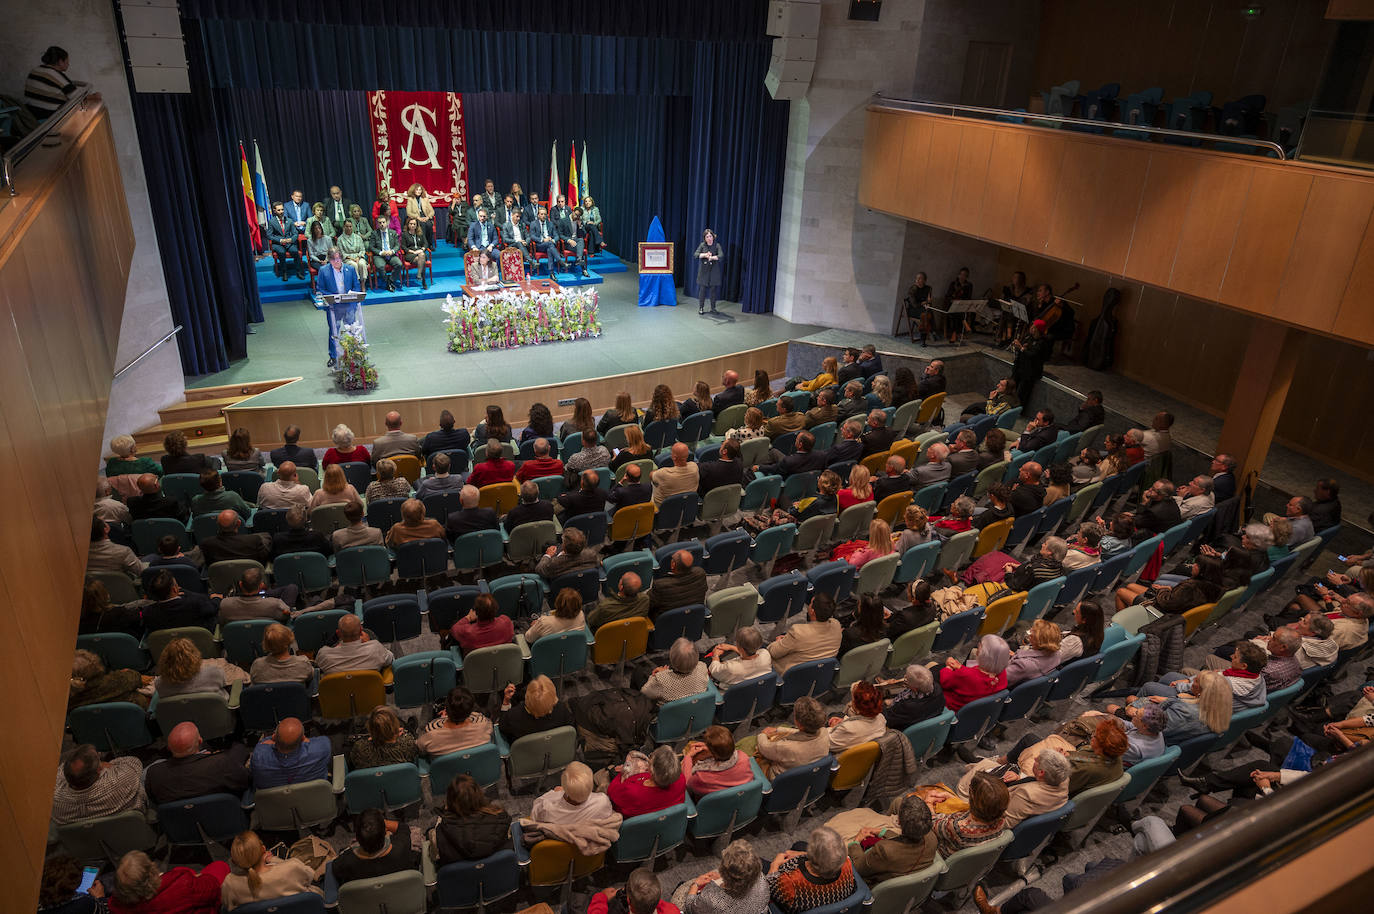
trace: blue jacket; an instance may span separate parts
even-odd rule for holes
[[[352,265],[345,263],[343,269],[344,288],[335,288],[335,272],[331,264],[327,263],[319,270],[316,281],[316,288],[319,295],[337,294],[348,292],[362,292],[361,284],[356,270]]]
[[[312,210],[311,206],[308,202],[304,201],[298,204],[291,200],[287,200],[284,204],[285,215],[289,223],[302,222],[308,222],[312,215]]]
[[[267,217],[266,229],[268,242],[295,243],[298,234],[294,229],[293,222],[289,216],[283,215],[284,226],[279,223],[275,214]]]
[[[467,244],[469,249],[494,251],[497,243],[497,226],[489,219],[485,224],[487,228],[487,243],[484,247],[481,243],[481,233],[483,223],[477,222],[471,223],[468,230]]]
[[[253,750],[250,763],[254,789],[260,789],[320,779],[329,780],[332,754],[329,738],[317,737],[312,739],[303,739],[302,744],[291,754],[282,754],[266,739],[259,742]]]

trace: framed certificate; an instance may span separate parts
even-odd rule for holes
[[[638,246],[638,270],[640,274],[672,274],[674,270],[674,247],[672,242],[640,242]]]

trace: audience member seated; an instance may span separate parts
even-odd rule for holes
[[[275,623],[265,628],[262,641],[263,655],[254,660],[249,671],[250,680],[256,684],[280,682],[296,682],[308,685],[314,678],[315,667],[306,656],[290,653],[294,640],[294,633],[286,625]]]
[[[174,638],[164,647],[157,661],[159,675],[153,679],[154,694],[161,700],[175,696],[197,693],[226,693],[229,687],[223,667],[213,662],[207,663],[194,643],[188,638]]]
[[[547,676],[539,675],[532,679],[523,689],[523,698],[517,694],[520,690],[515,684],[507,685],[501,695],[501,701],[496,721],[504,739],[509,743],[527,735],[542,732],[559,727],[576,725],[568,703],[559,700],[554,684]]]
[[[835,403],[835,394],[831,389],[827,388],[820,391],[816,396],[817,405],[808,410],[804,415],[804,427],[811,430],[818,425],[837,421],[838,413]]]
[[[107,914],[108,908],[103,884],[94,881],[88,888],[83,888],[83,868],[80,862],[61,850],[45,857],[38,892],[38,914]]]
[[[1068,758],[1053,748],[1044,748],[1035,755],[1030,768],[1008,773],[1020,776],[1013,780],[1003,779],[1008,788],[1009,800],[1004,815],[1004,827],[1011,828],[1028,818],[1061,808],[1068,800],[1071,766]],[[1001,765],[996,758],[986,758],[970,765],[956,787],[956,792],[961,799],[967,799],[973,781],[979,773],[987,773],[995,777]]]
[[[642,411],[634,406],[629,393],[623,391],[617,395],[615,406],[605,412],[597,424],[596,429],[597,435],[604,436],[613,428],[621,425],[640,424],[642,420]],[[585,428],[581,430],[585,433]],[[584,443],[586,438],[584,433]]]
[[[555,595],[552,611],[539,616],[524,633],[526,644],[532,644],[542,637],[568,631],[582,630],[586,624],[580,595],[572,588],[564,587]],[[569,533],[576,532],[580,535],[580,531],[569,530],[564,532],[565,547]],[[595,563],[594,556],[589,556],[593,565]]]
[[[909,794],[894,803],[897,830],[863,828],[847,846],[850,861],[856,873],[870,886],[892,878],[916,872],[928,866],[934,861],[937,850],[937,840],[932,828],[932,813],[924,801],[916,794]],[[865,849],[864,842],[874,841]]]
[[[798,473],[825,470],[829,462],[827,452],[814,451],[815,439],[811,432],[801,431],[795,439],[795,449],[792,454],[784,455],[775,449],[770,449],[768,456],[772,463],[753,466],[754,475],[778,475],[785,478]]]
[[[106,459],[105,470],[106,477],[125,475],[141,475],[145,473],[151,473],[160,477],[164,471],[160,463],[152,458],[137,456],[138,447],[133,437],[128,435],[120,435],[111,439],[109,446],[115,456]]]
[[[1102,561],[1130,550],[1132,548],[1135,531],[1134,515],[1130,512],[1121,512],[1111,519],[1110,532],[1103,535],[1099,541],[1099,554]],[[1094,522],[1105,529],[1108,525],[1099,516]]]
[[[763,427],[765,435],[771,439],[775,439],[789,432],[802,430],[805,426],[805,415],[796,412],[795,405],[790,398],[785,397],[777,400],[777,415],[767,420]]]
[[[854,648],[873,643],[887,636],[886,630],[885,607],[877,594],[862,594],[859,600],[858,608],[848,626],[844,628],[838,656],[842,657]],[[890,538],[885,534],[885,538],[890,542]]]
[[[619,471],[620,467],[630,462],[654,457],[654,451],[645,442],[641,426],[636,424],[626,427],[624,433],[626,446],[617,450],[608,467],[614,472]],[[573,432],[578,435],[584,434],[585,430]],[[565,430],[568,423],[564,423]]]
[[[1233,711],[1232,693],[1226,678],[1216,671],[1202,670],[1194,678],[1188,689],[1167,697],[1160,695],[1140,697],[1128,695],[1124,707],[1113,704],[1106,705],[1106,711],[1133,722],[1137,720],[1145,708],[1152,705],[1159,707],[1165,714],[1163,733],[1166,745],[1177,745],[1191,738],[1209,733],[1223,734],[1229,727]]]
[[[641,592],[642,580],[638,574],[633,572],[625,572],[619,579],[616,593],[609,595],[601,594],[594,609],[587,615],[587,624],[594,632],[606,623],[637,617],[647,617],[649,613],[649,599],[647,594]]]
[[[438,856],[437,863],[441,866],[461,861],[482,859],[510,846],[511,816],[498,804],[491,802],[474,779],[469,774],[458,774],[450,782],[446,792],[445,801],[434,829],[434,849]]]
[[[735,643],[722,643],[714,647],[707,656],[710,660],[708,671],[711,678],[719,688],[724,689],[735,683],[744,681],[771,672],[771,655],[764,645],[763,637],[755,626],[741,628],[735,635]],[[735,654],[729,659],[720,659],[727,654]]]
[[[288,509],[292,507],[309,508],[311,493],[306,485],[299,483],[296,464],[288,460],[278,465],[275,479],[260,486],[257,498],[257,508],[262,509]]]
[[[394,549],[405,543],[426,539],[445,539],[445,528],[434,519],[426,517],[426,509],[422,501],[417,498],[408,498],[401,506],[401,521],[392,526],[386,537],[386,545]]]
[[[93,512],[95,516],[111,524],[129,524],[132,520],[132,516],[127,505],[115,497],[113,487],[108,481],[100,480],[97,484],[96,500],[93,507]],[[144,477],[153,474],[142,474],[134,479],[136,487]],[[153,476],[155,483],[158,477]]]
[[[1166,748],[1163,733],[1168,724],[1167,714],[1158,705],[1150,704],[1140,709],[1126,720],[1124,727],[1127,739],[1128,747],[1122,758],[1123,767],[1128,769],[1139,762],[1162,755]]]
[[[677,442],[672,445],[671,452],[672,465],[656,469],[649,475],[653,486],[653,503],[657,508],[666,498],[687,492],[695,493],[699,484],[698,465],[694,462],[690,462],[691,451],[685,443]]]
[[[1337,480],[1330,478],[1322,478],[1317,481],[1314,491],[1314,497],[1307,513],[1316,531],[1320,532],[1341,523],[1341,503],[1339,499],[1340,486]]]
[[[557,495],[556,509],[560,511],[565,519],[585,514],[604,511],[606,503],[606,492],[599,487],[600,477],[594,470],[586,470],[578,475],[578,489]]]
[[[258,790],[313,780],[328,779],[332,755],[329,740],[325,737],[306,738],[301,720],[289,716],[279,722],[272,735],[259,741],[252,752],[251,765],[254,788]]]
[[[219,601],[218,623],[222,626],[232,622],[265,619],[279,622],[290,620],[291,608],[282,600],[273,596],[268,596],[264,586],[262,569],[250,566],[244,569],[237,585],[237,592],[226,596]]]
[[[300,426],[293,424],[286,427],[283,431],[283,446],[272,450],[269,456],[271,463],[278,468],[277,475],[281,477],[283,464],[288,462],[292,463],[297,467],[307,467],[311,469],[318,469],[319,459],[315,452],[312,448],[300,447],[298,443],[301,432]]]
[[[910,474],[915,488],[919,489],[926,486],[948,481],[951,477],[953,467],[946,461],[949,454],[949,449],[947,445],[937,442],[929,446],[926,451],[927,462],[914,468]]]
[[[792,717],[793,727],[768,726],[756,737],[755,756],[766,776],[772,778],[792,768],[814,762],[830,754],[829,730],[824,710],[820,703],[810,696],[801,696],[794,704]]]
[[[422,451],[426,457],[440,451],[468,449],[472,437],[466,428],[456,427],[456,419],[449,410],[445,409],[440,413],[438,429],[427,434],[422,442]]]
[[[1012,488],[1009,503],[1016,518],[1029,513],[1042,507],[1045,499],[1045,487],[1041,484],[1042,466],[1033,460],[1022,465],[1016,485]]]
[[[446,695],[444,711],[423,729],[416,741],[416,747],[421,754],[431,758],[471,748],[491,742],[493,734],[493,723],[477,709],[475,700],[468,688],[456,687]]]
[[[925,510],[918,505],[910,504],[903,511],[903,528],[900,533],[893,533],[893,550],[899,554],[904,554],[908,549],[931,541],[936,536]]]
[[[417,437],[402,430],[402,418],[399,412],[393,410],[387,413],[384,419],[387,431],[373,442],[372,455],[374,461],[398,455],[422,456],[422,448]]]
[[[415,763],[417,756],[416,742],[411,733],[402,726],[395,709],[388,705],[379,705],[368,715],[366,723],[366,737],[356,740],[349,745],[347,753],[347,762],[350,769],[371,768],[395,764]]]
[[[494,438],[499,442],[505,443],[513,440],[513,428],[505,421],[502,408],[494,404],[486,406],[484,420],[475,427],[473,437],[476,441],[489,441]]]
[[[699,694],[707,690],[710,680],[706,664],[699,660],[693,643],[685,638],[677,638],[669,648],[667,665],[656,667],[641,688],[641,693],[660,704]]]
[[[774,671],[780,675],[799,663],[836,657],[843,637],[841,623],[834,618],[836,602],[827,594],[817,592],[812,597],[807,608],[807,621],[795,624],[782,635],[778,636],[769,646]]]
[[[1228,548],[1223,548],[1224,554],[1213,546],[1204,543],[1199,549],[1200,554],[1223,558],[1223,591],[1248,585],[1252,577],[1269,567],[1268,548],[1273,544],[1272,534],[1267,526],[1261,523],[1249,523],[1243,529],[1239,546],[1232,545]]]
[[[851,468],[847,488],[841,488],[837,494],[837,502],[840,511],[857,504],[876,500],[871,483],[871,475],[869,470],[861,464],[857,464]]]
[[[864,456],[864,443],[862,439],[863,425],[857,417],[843,421],[840,425],[839,432],[839,438],[829,450],[823,453],[824,458],[828,464],[841,463],[847,461],[857,461]]]
[[[740,448],[737,441],[728,439],[720,445],[718,460],[709,460],[698,464],[698,494],[704,496],[712,490],[726,485],[742,485],[744,469],[740,459]]]
[[[757,407],[750,406],[745,412],[743,426],[727,430],[725,439],[737,442],[742,442],[750,439],[769,437],[762,411]]]
[[[130,810],[144,811],[146,805],[142,766],[136,757],[119,756],[102,763],[98,750],[90,744],[79,744],[68,753],[60,769],[53,798],[51,817],[52,824],[58,826],[84,819],[110,815]]]
[[[1073,611],[1074,626],[1062,637],[1060,644],[1060,659],[1062,664],[1084,657],[1089,657],[1098,653],[1101,649],[1104,637],[1104,623],[1103,612],[1099,604],[1092,600],[1085,600],[1075,604]]]
[[[333,878],[340,886],[362,879],[374,879],[394,873],[417,870],[420,863],[419,854],[413,848],[407,829],[398,834],[398,823],[386,820],[382,810],[373,808],[365,810],[356,817],[354,824],[355,844],[345,850],[329,865]]]
[[[1199,475],[1194,477],[1187,483],[1177,489],[1175,499],[1178,504],[1181,519],[1185,520],[1212,510],[1215,504],[1214,495],[1214,485],[1211,476]]]
[[[182,566],[202,571],[205,567],[204,559],[198,547],[192,547],[189,552],[183,550],[176,535],[168,534],[158,538],[155,552],[143,558],[148,564],[149,568],[160,568],[168,566]]]
[[[887,637],[894,642],[903,635],[917,628],[935,621],[942,617],[941,609],[932,598],[932,586],[922,579],[918,578],[908,583],[906,595],[909,602],[909,606],[891,613],[888,620]]]
[[[535,458],[526,461],[521,465],[516,475],[516,479],[521,483],[547,476],[562,476],[564,471],[564,464],[559,458],[550,456],[551,448],[549,438],[540,437],[535,440],[533,447]]]
[[[529,818],[538,824],[569,825],[605,820],[615,815],[609,797],[604,793],[594,791],[594,778],[591,769],[582,762],[574,761],[563,770],[559,786],[539,796],[534,802]]]
[[[322,890],[314,885],[315,875],[313,868],[302,860],[294,858],[278,858],[269,852],[257,833],[251,830],[242,832],[233,839],[229,857],[235,868],[224,878],[221,888],[221,896],[224,909],[231,910],[252,903],[269,901],[307,892],[322,895]]]
[[[205,595],[183,591],[170,571],[162,570],[153,575],[146,585],[146,595],[151,602],[142,608],[143,627],[148,632],[171,628],[198,626],[213,631],[217,625],[218,601]]]
[[[976,503],[968,496],[960,496],[952,502],[945,517],[932,518],[934,532],[943,539],[973,529],[972,518]]]
[[[695,383],[692,396],[683,401],[679,405],[680,418],[684,419],[693,414],[704,411],[708,412],[712,411],[712,403],[710,387],[707,382],[700,380]]]
[[[884,473],[873,479],[871,484],[874,501],[881,505],[883,500],[892,495],[912,490],[912,479],[907,473],[904,458],[898,455],[891,455],[885,460]]]
[[[1043,502],[1044,506],[1049,506],[1070,495],[1072,484],[1072,468],[1066,463],[1058,463],[1050,466],[1046,474],[1048,481],[1046,492]]]
[[[749,756],[736,748],[734,739],[728,729],[719,725],[712,725],[705,730],[700,741],[689,742],[683,754],[682,772],[686,779],[686,788],[695,799],[720,790],[750,782],[754,778]]]
[[[1058,625],[1045,619],[1036,619],[1027,634],[1025,646],[1014,651],[1006,671],[1008,689],[1022,682],[1045,675],[1059,667],[1061,661],[1060,646],[1062,635]]]
[[[705,603],[708,586],[706,572],[695,564],[693,554],[686,550],[679,550],[672,555],[667,572],[659,575],[655,580],[649,594],[650,617],[655,620],[662,612],[681,607]]]
[[[1048,445],[1056,442],[1058,436],[1053,413],[1050,409],[1040,409],[1030,420],[1015,444],[1015,449],[1022,453],[1033,452]]]
[[[1045,538],[1034,558],[1018,565],[1007,563],[1004,567],[1005,574],[1004,583],[1013,590],[1028,591],[1039,584],[1055,579],[1063,574],[1063,559],[1067,555],[1068,545],[1062,538],[1052,536]]]
[[[1025,734],[1009,752],[999,760],[1003,764],[1014,761],[1022,772],[1031,770],[1042,751],[1049,749],[1067,756],[1071,770],[1068,793],[1071,798],[1085,790],[1111,783],[1119,778],[1123,772],[1122,757],[1129,747],[1124,726],[1118,718],[1090,712],[1064,724],[1038,743],[1032,733]]]
[[[595,566],[599,563],[595,552],[587,548],[585,534],[575,526],[564,529],[561,539],[561,546],[549,546],[535,566],[535,571],[545,579],[551,581],[563,575]]]
[[[1203,554],[1198,556],[1194,563],[1187,567],[1190,577],[1175,583],[1156,581],[1149,585],[1134,583],[1119,588],[1116,593],[1117,612],[1145,597],[1147,603],[1162,612],[1170,614],[1179,614],[1207,603],[1215,603],[1223,594],[1223,572],[1222,561],[1216,557]]]
[[[447,453],[438,453],[433,456],[432,463],[432,472],[419,479],[415,494],[416,498],[423,499],[429,496],[451,491],[458,491],[464,483],[464,477],[450,474],[451,466],[451,459]]]
[[[1153,418],[1151,428],[1142,433],[1142,444],[1146,459],[1168,452],[1172,447],[1170,429],[1174,422],[1174,416],[1166,411],[1160,411]]]
[[[321,465],[326,468],[330,465],[351,462],[371,463],[371,458],[367,448],[359,444],[355,444],[355,438],[351,429],[347,425],[339,424],[332,431],[331,436],[334,446],[328,449],[321,460]]]
[[[685,777],[678,757],[670,746],[662,745],[648,756],[637,750],[630,752],[623,765],[617,767],[606,791],[614,810],[626,818],[658,811],[683,802],[685,794]]]
[[[222,884],[229,873],[229,865],[221,860],[209,863],[197,872],[189,867],[179,866],[163,873],[145,852],[136,850],[124,854],[115,870],[113,891],[108,903],[111,914],[162,914],[167,911],[182,914],[219,914],[222,903]]]
[[[843,422],[851,418],[866,414],[869,410],[867,400],[863,393],[863,383],[858,381],[851,381],[843,387],[843,396],[837,404],[837,421]]]
[[[961,414],[961,419],[974,415],[999,415],[1005,411],[1022,405],[1016,395],[1016,385],[1010,377],[1005,377],[998,380],[993,390],[989,392],[985,402],[977,402],[964,409]]]
[[[215,460],[203,454],[188,454],[188,442],[184,432],[174,431],[164,437],[163,446],[165,452],[160,461],[163,473],[158,475],[177,473],[191,473],[198,474],[207,469],[218,469]]]
[[[765,911],[769,903],[769,891],[767,879],[763,875],[761,861],[752,844],[746,839],[736,839],[724,848],[719,869],[705,873],[678,889],[673,896],[678,897],[686,887],[687,893],[680,906],[683,914],[712,914],[716,912]]]
[[[482,593],[476,599],[473,607],[465,617],[455,622],[451,629],[451,636],[464,654],[480,648],[511,643],[514,637],[513,623],[510,617],[502,613],[495,597],[488,593]]]
[[[597,429],[597,421],[593,415],[591,401],[584,397],[578,397],[574,400],[573,409],[573,415],[562,422],[558,432],[558,439],[566,438],[572,434]],[[555,438],[551,431],[550,434],[542,437]]]
[[[359,503],[361,508],[361,499],[355,487],[349,482],[341,466],[337,464],[326,464],[320,487],[312,496],[309,507],[313,509],[322,505]]]
[[[136,483],[139,494],[129,498],[126,511],[128,523],[134,520],[153,518],[169,518],[184,522],[188,520],[189,514],[187,510],[177,499],[162,495],[159,477],[154,474],[148,473],[138,476]]]
[[[967,428],[959,431],[949,446],[949,453],[946,460],[950,467],[951,478],[977,471],[979,467],[979,462],[976,433]]]
[[[146,708],[150,698],[142,692],[143,678],[139,672],[131,669],[107,670],[102,659],[91,651],[77,650],[74,655],[67,704],[68,711],[77,707],[106,702],[130,702]]]
[[[376,464],[377,479],[368,484],[364,497],[367,502],[381,499],[406,498],[410,496],[412,491],[408,478],[397,475],[397,467],[394,461],[389,458],[379,458]]]
[[[1080,524],[1077,531],[1067,539],[1067,550],[1061,566],[1067,572],[1101,563],[1100,542],[1105,532],[1104,528],[1094,522],[1086,521]]]
[[[976,653],[974,665],[968,667],[954,657],[947,658],[939,676],[941,688],[944,694],[946,707],[956,712],[971,701],[990,695],[1007,688],[1006,670],[1010,662],[1010,650],[1005,640],[995,634],[987,634],[980,639]]]
[[[345,549],[365,545],[381,545],[383,541],[383,532],[368,525],[361,501],[354,499],[344,502],[344,515],[349,525],[333,532],[330,539],[331,546],[336,553]]]
[[[991,524],[1014,517],[1010,502],[1012,489],[1000,481],[992,484],[987,491],[988,503],[983,510],[975,515],[972,520],[973,528],[981,530]]]
[[[860,568],[874,559],[893,554],[895,550],[891,529],[887,522],[879,518],[874,518],[870,523],[868,540],[866,545],[859,549],[848,554],[845,558],[855,569]]]
[[[288,553],[311,552],[327,555],[331,554],[332,548],[330,541],[325,535],[309,527],[309,512],[301,506],[292,506],[285,515],[286,529],[272,534],[272,554],[273,560]]]
[[[581,450],[564,462],[564,477],[571,484],[583,472],[609,466],[611,461],[611,455],[608,449],[599,443],[596,433],[583,430]]]
[[[470,483],[464,485],[459,492],[460,510],[450,511],[446,519],[445,530],[448,539],[453,540],[465,534],[485,530],[497,530],[499,525],[499,517],[493,508],[479,507],[480,493],[478,487]]]
[[[1144,531],[1151,535],[1162,534],[1182,521],[1180,507],[1175,498],[1175,487],[1168,479],[1161,479],[1152,484],[1143,494],[1141,506],[1135,513],[1135,524],[1137,529]]]
[[[615,483],[605,494],[605,500],[610,506],[609,511],[612,516],[622,508],[651,502],[654,492],[653,484],[644,480],[642,467],[636,465],[626,466],[624,473],[619,482]]]
[[[109,539],[110,525],[98,516],[93,516],[90,541],[86,569],[87,573],[106,571],[117,572],[122,571],[131,578],[138,578],[145,566],[130,548],[113,542]]]
[[[847,854],[844,840],[831,828],[822,827],[811,830],[805,850],[786,850],[775,856],[770,865],[767,877],[771,906],[783,914],[795,914],[842,902],[853,894],[856,886],[853,866]]]
[[[681,914],[676,906],[661,898],[661,887],[657,878],[649,868],[638,868],[629,873],[624,890],[610,889],[598,892],[592,896],[586,914]]]
[[[1009,789],[1003,781],[985,772],[978,772],[967,786],[969,810],[963,812],[934,814],[932,818],[932,830],[937,837],[937,851],[946,858],[958,851],[974,847],[997,838],[1006,827],[1005,814],[1010,802]],[[926,802],[933,807],[950,797],[943,790],[934,790],[927,793]]]
[[[881,680],[876,684],[883,687],[899,685],[904,687],[890,699],[885,700],[883,714],[887,727],[900,731],[920,722],[936,717],[945,710],[945,701],[939,684],[928,667],[914,663],[907,666],[902,679]]]
[[[1005,432],[999,428],[993,428],[988,430],[984,437],[979,453],[977,469],[981,471],[996,463],[1002,462],[1008,459],[1008,452]]]
[[[187,721],[176,725],[167,737],[168,758],[151,763],[144,774],[144,785],[149,800],[156,805],[219,793],[242,794],[251,784],[252,779],[247,766],[250,754],[246,744],[234,741],[223,752],[205,749],[201,735],[195,723]]]
[[[252,445],[248,429],[240,427],[233,430],[230,436],[226,450],[221,454],[221,461],[226,472],[251,471],[264,475],[268,457]]]
[[[882,692],[877,686],[865,680],[858,680],[850,686],[850,699],[843,717],[834,716],[829,719],[829,736],[831,752],[837,753],[865,742],[877,740],[887,728]]]
[[[351,613],[340,618],[337,627],[337,644],[322,646],[316,653],[315,662],[321,673],[325,675],[338,672],[374,670],[379,671],[391,665],[394,659],[392,652],[381,643],[373,640],[363,628],[360,618]]]

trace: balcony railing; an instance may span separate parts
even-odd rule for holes
[[[88,87],[79,85],[76,92],[56,111],[0,157],[0,185],[8,187],[10,198],[19,193],[15,183],[15,170],[19,164],[48,138],[60,130],[72,112],[84,109],[87,103]]]

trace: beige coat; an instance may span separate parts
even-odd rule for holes
[[[780,674],[799,663],[836,657],[842,640],[842,628],[839,622],[833,618],[825,622],[806,622],[795,625],[783,636],[768,646],[773,662],[773,669]]]
[[[221,886],[222,904],[229,909],[257,901],[271,900],[305,892],[323,893],[314,883],[314,871],[301,860],[287,859],[273,859],[262,873],[262,881],[256,896],[250,891],[247,876],[233,873],[226,877]]]
[[[1063,806],[1068,800],[1068,781],[1055,788],[1039,780],[1030,782],[1008,785],[1010,798],[1006,813],[1006,827],[1010,828],[1027,818],[1057,809]],[[989,771],[999,766],[996,759],[984,759],[969,766],[956,787],[956,793],[967,801],[969,786],[975,774],[981,771]]]

